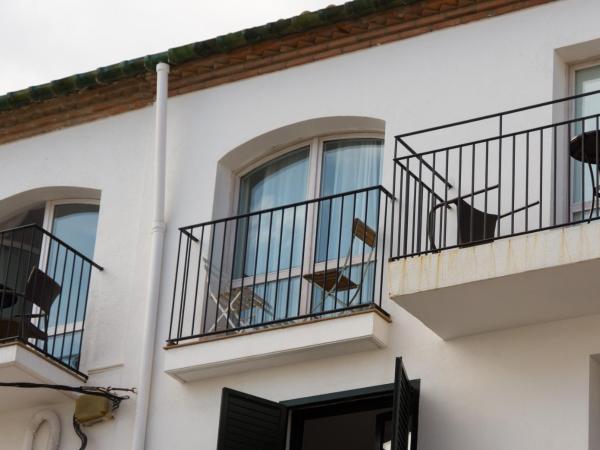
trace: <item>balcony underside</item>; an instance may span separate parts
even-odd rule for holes
[[[371,309],[346,315],[320,319],[274,328],[261,329],[248,333],[237,334],[207,341],[170,346],[165,356],[165,372],[182,382],[186,382],[288,364],[386,347],[388,339],[389,318],[378,310]]]
[[[76,386],[83,384],[84,380],[73,372],[57,363],[52,361],[33,349],[21,343],[11,343],[0,346],[0,382],[25,382],[45,384],[60,384]],[[73,394],[49,389],[29,389],[5,387],[0,387],[0,414],[27,408],[59,403],[75,398]]]
[[[389,268],[390,298],[421,321],[438,335],[445,339],[509,328],[600,313],[600,299],[597,294],[600,289],[600,222],[591,223],[522,235],[476,246],[454,249],[391,262]]]

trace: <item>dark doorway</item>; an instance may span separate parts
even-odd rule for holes
[[[290,450],[329,450],[334,449],[355,450],[386,450],[390,448],[392,421],[393,391],[392,386],[381,386],[381,387],[335,394],[335,396],[307,399],[305,404],[291,407],[291,435]]]

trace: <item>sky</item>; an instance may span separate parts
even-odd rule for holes
[[[171,48],[296,15],[307,10],[312,11],[334,4],[343,4],[344,0],[120,0],[0,0],[0,53],[3,58],[0,73],[0,94],[13,91],[133,58],[163,51]]]

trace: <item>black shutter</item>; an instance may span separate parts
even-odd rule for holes
[[[287,409],[281,404],[230,389],[223,388],[217,450],[284,450],[286,445],[287,425]]]
[[[392,426],[393,424],[392,446],[392,450],[409,450],[409,434],[410,436],[410,450],[417,450],[418,415],[419,393],[419,386],[418,382],[411,383],[407,376],[402,362],[402,358],[396,358]]]

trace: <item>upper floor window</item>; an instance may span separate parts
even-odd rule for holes
[[[592,201],[594,189],[592,179],[588,174],[588,169],[586,165],[578,161],[572,161],[572,192],[571,209],[574,220],[580,220],[587,216],[592,206]],[[600,63],[593,65],[587,65],[574,69],[574,94],[578,95],[600,90]],[[574,118],[587,117],[600,113],[600,96],[596,95],[590,95],[576,100],[575,105]],[[575,123],[573,127],[572,136],[580,135],[584,126],[586,132],[595,130],[599,127],[594,117],[585,121],[583,124],[579,121]]]
[[[78,368],[91,271],[91,264],[79,255],[92,260],[95,246],[99,207],[96,200],[70,200],[66,201],[49,201],[35,205],[0,224],[0,338],[13,338],[15,333],[69,366]],[[15,331],[13,323],[17,324],[24,317],[31,317]]]
[[[362,188],[379,185],[381,177],[381,157],[383,140],[373,136],[314,139],[310,142],[287,150],[281,155],[241,175],[238,213],[246,213],[284,205],[312,198],[340,193]]]

